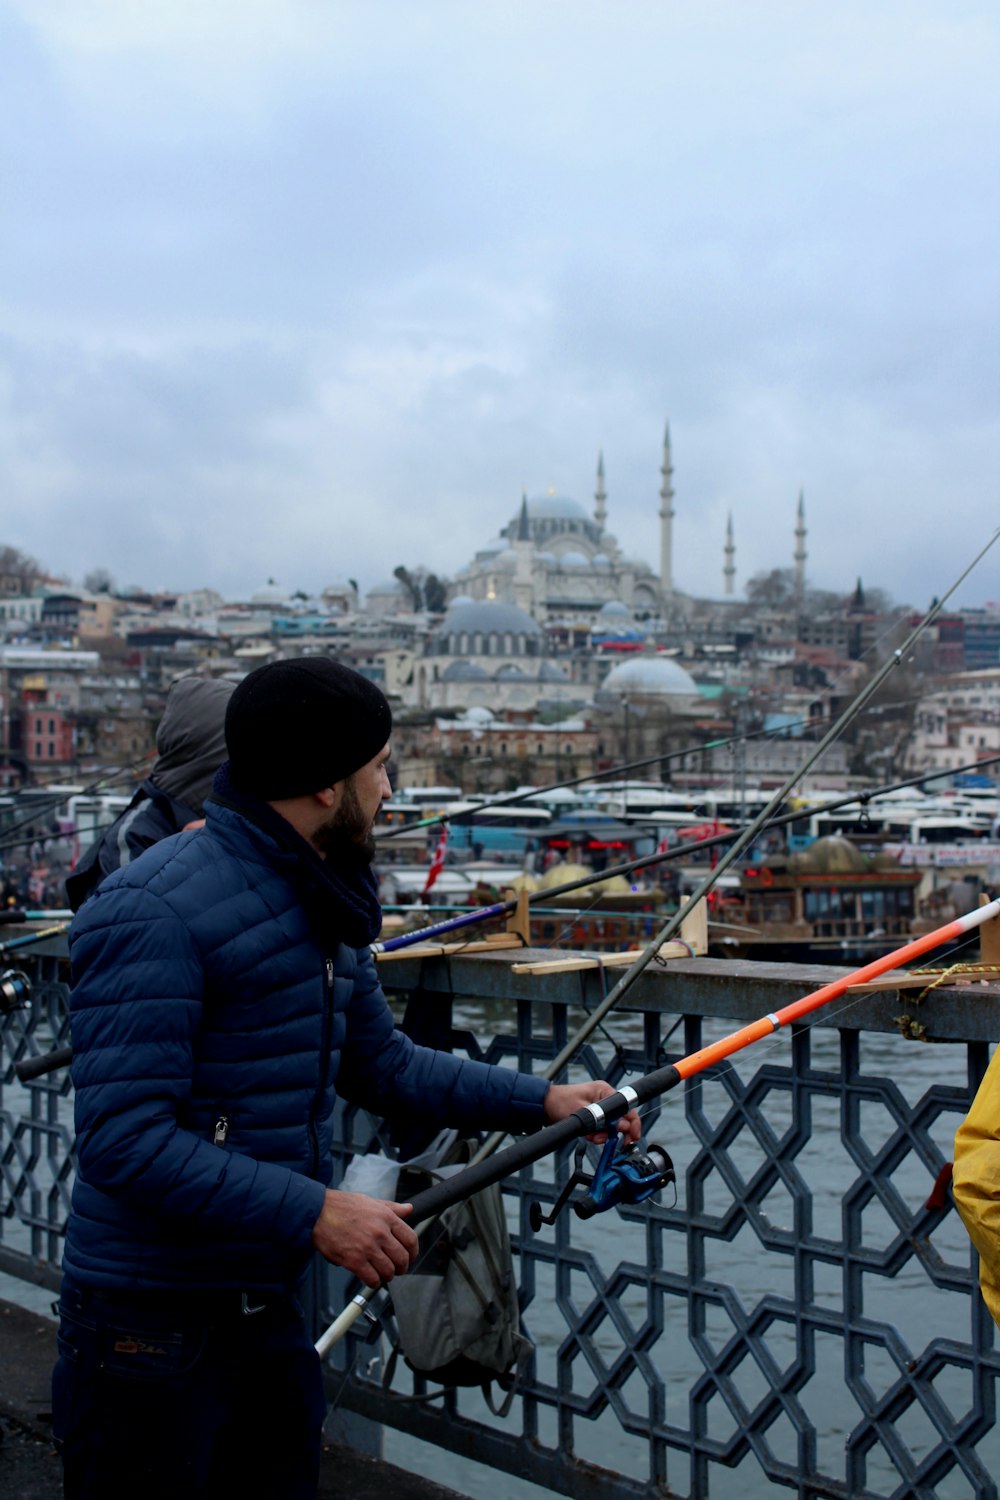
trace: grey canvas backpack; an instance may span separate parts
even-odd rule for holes
[[[481,1386],[492,1409],[499,1415],[506,1414],[533,1349],[522,1328],[512,1253],[500,1187],[496,1184],[447,1209],[440,1217],[420,1227],[421,1252],[413,1268],[392,1280],[390,1291],[402,1354],[412,1370],[444,1386]],[[396,1198],[404,1202],[467,1164],[475,1143],[456,1141],[453,1133],[421,1158],[401,1168]],[[494,1401],[491,1386],[496,1381],[506,1393],[499,1407]],[[386,1367],[385,1384],[391,1381],[396,1361],[395,1350]]]

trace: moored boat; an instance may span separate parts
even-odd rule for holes
[[[917,891],[922,879],[922,872],[902,868],[890,854],[866,855],[847,838],[835,835],[815,840],[805,851],[772,857],[767,864],[748,865],[741,873],[739,892],[717,902],[709,930],[709,947],[717,956],[766,958],[777,961],[863,962],[888,952],[925,930],[917,908]]]

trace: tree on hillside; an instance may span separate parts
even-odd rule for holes
[[[28,593],[43,576],[43,570],[35,559],[10,545],[0,545],[0,591],[9,595]]]
[[[748,600],[755,605],[779,609],[791,607],[795,600],[795,572],[789,568],[776,568],[769,571],[755,574],[746,582],[745,589]]]
[[[89,592],[95,594],[110,594],[114,592],[114,581],[112,576],[106,568],[100,566],[90,570],[83,578],[83,587]]]
[[[443,613],[446,606],[447,580],[440,578],[434,573],[421,566],[411,570],[402,564],[393,569],[393,576],[401,582],[409,595],[412,609],[416,612],[424,610],[434,613]]]
[[[745,590],[748,600],[756,606],[788,610],[800,603],[802,614],[811,618],[825,614],[850,610],[879,615],[889,614],[897,609],[887,591],[877,588],[862,588],[860,579],[853,589],[842,592],[805,586],[800,602],[796,595],[795,571],[791,568],[776,568],[753,575],[746,583]]]
[[[419,579],[414,576],[404,565],[399,565],[393,569],[393,575],[401,583],[408,593],[412,609],[416,612],[421,609],[423,600],[422,590]]]
[[[440,579],[435,573],[428,573],[424,586],[425,608],[432,613],[444,613],[446,608],[447,586],[447,581]]]

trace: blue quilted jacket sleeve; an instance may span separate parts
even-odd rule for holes
[[[215,1231],[306,1248],[323,1200],[323,1185],[285,1167],[219,1148],[205,1135],[184,1127],[195,1069],[194,1048],[206,1002],[204,964],[188,925],[165,897],[147,888],[112,886],[85,907],[74,927],[71,950],[74,982],[72,1018],[78,1164],[81,1182],[162,1221],[196,1223],[205,1234]]]
[[[358,967],[337,1088],[344,1097],[377,1113],[413,1111],[421,1120],[472,1131],[483,1129],[531,1130],[544,1123],[542,1107],[548,1085],[546,1081],[508,1068],[492,1066],[416,1045],[395,1027],[377,977],[376,966],[369,949],[358,950]]]

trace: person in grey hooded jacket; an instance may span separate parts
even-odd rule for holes
[[[224,726],[226,708],[235,685],[232,681],[190,675],[177,679],[169,689],[156,737],[157,757],[149,776],[141,782],[126,809],[83,854],[64,883],[70,908],[76,912],[104,877],[165,837],[183,830],[202,818],[204,802],[211,791],[214,776],[226,757]]]
[[[217,775],[203,827],[163,840],[106,879],[78,912],[70,936],[78,1172],[66,1234],[58,1360],[53,1378],[53,1428],[70,1500],[314,1500],[325,1409],[320,1364],[295,1296],[313,1251],[374,1287],[408,1270],[417,1251],[409,1206],[334,1189],[331,1154],[337,1097],[381,1113],[401,1108],[434,1125],[524,1131],[564,1117],[611,1091],[607,1082],[563,1085],[418,1046],[393,1025],[370,949],[382,923],[374,876],[372,826],[388,788],[390,706],[374,684],[323,656],[259,667],[234,691],[225,717],[229,759]],[[633,1113],[623,1127],[635,1139],[639,1123]]]

